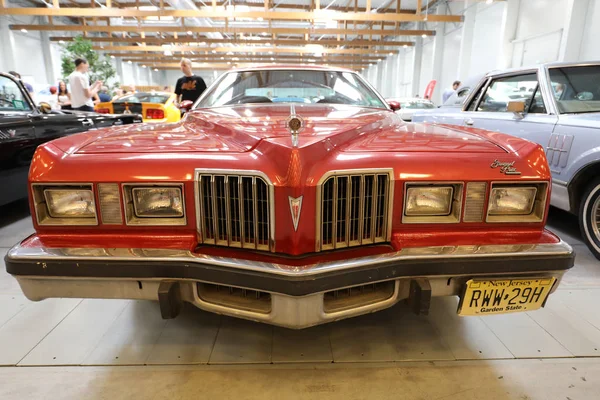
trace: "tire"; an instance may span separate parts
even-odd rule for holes
[[[585,243],[596,258],[600,260],[600,179],[594,179],[587,187],[582,198],[579,209],[579,222],[581,233]]]

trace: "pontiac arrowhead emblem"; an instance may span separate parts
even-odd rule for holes
[[[289,201],[290,209],[293,223],[294,227],[294,230],[297,231],[300,216],[301,212],[303,196],[296,198],[290,196],[288,197]]]

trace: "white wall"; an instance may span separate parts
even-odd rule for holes
[[[491,70],[508,67],[517,67],[561,60],[564,55],[561,51],[561,46],[566,46],[569,27],[576,26],[583,27],[583,32],[580,49],[574,52],[579,55],[575,60],[600,60],[600,0],[508,0],[491,3],[454,1],[447,3],[450,14],[463,14],[466,7],[475,14],[473,30],[471,41],[464,39],[463,23],[445,23],[444,48],[441,55],[441,74],[434,93],[434,100],[439,99],[442,92],[450,86],[454,80],[466,80],[471,77],[481,75]],[[417,93],[410,93],[414,58],[412,49],[406,49],[394,63],[398,76],[391,90],[381,84],[374,66],[364,72],[380,91],[393,92],[395,96],[413,96]],[[433,77],[433,48],[428,39],[424,39],[420,75],[418,86],[421,97],[427,84]],[[463,67],[465,76],[458,76],[459,66],[459,55],[463,43],[470,43],[470,58]],[[571,4],[581,5],[580,1],[588,4],[584,19],[571,12]],[[435,23],[428,23],[425,29],[436,29]],[[403,27],[407,29],[418,29],[414,24]],[[502,57],[502,50],[508,48],[507,57]],[[507,11],[512,9],[518,11],[513,14]]]
[[[588,0],[589,2],[587,13],[587,17],[585,23],[584,38],[581,45],[580,59],[589,61],[593,60],[595,61],[600,60],[600,47],[599,43],[600,33],[600,0]]]
[[[49,83],[47,80],[43,55],[41,49],[41,40],[38,32],[24,33],[18,31],[13,33],[15,44],[14,50],[15,52],[16,70],[22,77],[26,81],[33,84]]]

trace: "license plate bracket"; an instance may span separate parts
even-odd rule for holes
[[[490,315],[537,310],[543,306],[556,280],[554,277],[535,277],[533,278],[512,278],[490,279],[472,279],[466,282],[458,308],[457,313],[462,316]]]

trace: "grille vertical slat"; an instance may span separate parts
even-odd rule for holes
[[[390,187],[390,176],[386,173],[368,173],[364,174],[337,175],[328,178],[322,183],[321,188],[319,232],[320,238],[318,250],[327,250],[387,241],[389,229],[388,213],[387,209],[390,203],[389,198],[391,194]]]
[[[199,221],[198,226],[202,243],[226,246],[270,250],[271,246],[271,191],[269,186],[263,178],[251,175],[230,174],[226,172],[212,175],[206,174],[199,174],[198,181]]]

